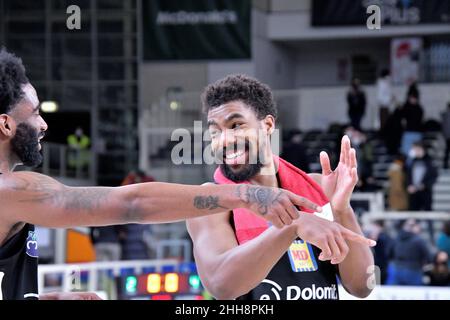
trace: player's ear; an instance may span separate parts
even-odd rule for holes
[[[10,116],[6,114],[1,114],[0,117],[0,133],[5,137],[9,138],[13,136],[16,128],[16,124],[14,119]]]
[[[275,130],[275,118],[271,115],[267,115],[263,120],[263,124],[267,132],[267,134],[272,135]]]

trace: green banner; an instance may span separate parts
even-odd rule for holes
[[[143,0],[143,52],[144,60],[194,60],[251,59],[251,40],[250,36],[251,16],[251,0]]]

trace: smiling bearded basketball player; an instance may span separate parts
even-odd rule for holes
[[[227,77],[207,87],[202,97],[212,141],[210,149],[224,161],[214,174],[214,183],[233,185],[240,183],[255,186],[279,187],[310,199],[324,207],[322,218],[312,214],[309,209],[303,207],[299,218],[290,225],[277,230],[260,218],[252,215],[245,209],[226,210],[221,214],[187,220],[187,225],[194,244],[194,253],[199,273],[204,285],[218,299],[338,299],[337,276],[348,292],[359,297],[366,297],[372,291],[367,284],[372,274],[374,260],[369,246],[374,246],[375,242],[362,236],[361,230],[350,204],[350,197],[357,181],[356,160],[355,150],[351,148],[348,137],[343,137],[339,166],[332,172],[328,156],[324,151],[320,156],[322,174],[307,174],[272,153],[270,138],[274,131],[277,111],[270,88],[255,79],[241,75]]]

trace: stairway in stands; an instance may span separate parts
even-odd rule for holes
[[[450,170],[441,170],[439,176],[438,180],[434,187],[433,194],[433,210],[437,211],[450,212]]]

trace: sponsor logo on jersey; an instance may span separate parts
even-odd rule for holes
[[[34,231],[29,231],[28,234],[26,245],[26,254],[31,257],[36,258],[38,257],[38,248],[37,237]]]
[[[271,286],[270,293],[266,293],[260,296],[258,300],[327,300],[338,300],[338,289],[335,284],[328,286],[323,287],[313,284],[309,287],[292,286],[288,286],[284,289],[277,283],[271,280],[266,279],[261,282],[270,286]]]

